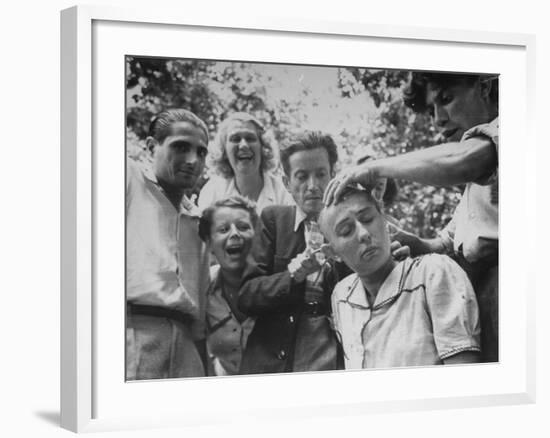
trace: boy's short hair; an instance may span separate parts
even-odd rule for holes
[[[432,84],[437,88],[444,89],[459,84],[464,84],[473,85],[477,79],[492,80],[491,89],[489,96],[492,102],[498,103],[498,78],[493,75],[478,74],[460,73],[419,72],[412,72],[407,85],[403,91],[403,98],[405,105],[411,108],[414,112],[421,113],[425,113],[428,109],[426,102],[426,93],[428,84]]]
[[[258,221],[258,217],[255,203],[244,197],[239,195],[234,195],[217,201],[203,211],[199,221],[199,227],[198,232],[201,239],[206,243],[210,238],[211,229],[214,213],[219,209],[225,207],[242,209],[248,212],[254,229],[256,228]]]

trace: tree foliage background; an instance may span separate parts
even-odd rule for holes
[[[343,67],[322,67],[176,59],[127,57],[126,95],[127,109],[127,153],[129,157],[147,163],[151,163],[152,151],[147,150],[145,140],[152,117],[167,108],[179,107],[189,109],[206,122],[212,139],[219,123],[228,115],[236,111],[249,112],[262,121],[277,143],[283,143],[306,129],[322,130],[332,135],[339,148],[340,170],[367,154],[379,157],[390,156],[437,144],[440,140],[428,116],[416,114],[402,104],[401,90],[407,81],[409,71]],[[395,200],[386,211],[397,219],[403,228],[424,237],[432,237],[449,221],[460,198],[461,187],[438,188],[398,180],[399,191]],[[211,170],[206,169],[203,182]]]

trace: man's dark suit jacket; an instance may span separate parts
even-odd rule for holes
[[[297,283],[290,276],[287,266],[294,257],[306,249],[304,234],[304,223],[294,232],[296,206],[269,206],[262,211],[259,236],[252,252],[254,261],[245,272],[239,299],[239,308],[246,314],[257,318],[254,328],[248,339],[241,365],[241,374],[262,373],[273,373],[293,371],[297,328],[302,318],[311,317],[304,303],[305,282]],[[334,367],[326,369],[343,368],[343,363],[340,349],[333,331],[329,328],[330,302],[330,295],[336,283],[343,275],[351,272],[342,266],[328,270],[323,283],[325,309],[323,322],[327,328],[321,332],[333,338],[337,358]],[[325,348],[326,342],[320,347],[311,342],[312,354],[323,354],[322,350],[316,353],[315,348]]]

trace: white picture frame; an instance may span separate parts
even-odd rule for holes
[[[530,403],[535,401],[534,273],[527,260],[513,260],[503,249],[501,261],[501,363],[455,367],[425,368],[269,376],[241,376],[233,378],[124,383],[123,368],[124,333],[108,336],[124,327],[124,228],[122,195],[125,167],[120,167],[124,154],[124,113],[117,110],[124,105],[124,60],[117,64],[121,54],[169,56],[344,65],[359,65],[395,68],[491,72],[501,74],[501,150],[499,157],[501,181],[501,247],[522,251],[532,250],[534,239],[523,239],[512,231],[519,225],[535,230],[535,216],[525,208],[513,208],[513,199],[534,203],[534,168],[527,152],[534,156],[535,144],[531,123],[534,118],[534,36],[528,35],[329,22],[245,16],[229,21],[222,16],[152,9],[142,11],[104,7],[80,6],[61,11],[61,109],[62,113],[61,156],[61,295],[61,426],[77,432],[220,423],[242,418],[268,419],[280,416],[303,418],[315,415],[360,415],[376,412]],[[181,48],[160,41],[172,41],[179,36],[201,42]],[[188,396],[166,410],[158,398],[170,401],[178,392]],[[228,411],[226,394],[242,394],[242,402]],[[525,154],[512,156],[505,147],[521,141]],[[376,61],[366,64],[364,58],[367,47]],[[234,41],[220,48],[216,41]],[[285,394],[300,388],[290,400]],[[515,174],[513,182],[508,176],[513,165]],[[519,289],[512,302],[508,297]],[[387,55],[394,49],[399,57]],[[509,267],[516,271],[513,279]]]

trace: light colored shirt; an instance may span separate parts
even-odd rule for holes
[[[151,171],[140,168],[138,164],[128,158],[126,197],[126,301],[136,304],[163,307],[178,310],[194,318],[197,323],[193,329],[196,336],[201,338],[200,331],[204,330],[205,300],[208,283],[208,255],[205,245],[198,236],[198,226],[199,210],[185,196],[178,210],[168,199]]]
[[[307,216],[300,207],[296,206],[296,210],[294,226],[294,232],[297,232],[301,223],[307,220]],[[306,242],[308,241],[308,236],[306,228],[304,226]]]
[[[440,236],[448,252],[461,252],[470,263],[489,257],[498,255],[498,166],[497,169],[477,182],[468,184],[449,224],[441,231]],[[478,136],[482,136],[490,138],[494,144],[498,154],[498,118],[490,123],[476,126],[464,133],[463,140]]]
[[[464,351],[480,351],[480,331],[477,301],[471,285],[464,271],[446,255],[430,254],[413,259],[409,258],[397,264],[380,288],[372,308],[368,302],[366,292],[357,274],[350,275],[336,285],[332,297],[333,318],[336,331],[344,350],[345,369],[401,367],[442,364],[442,360]]]
[[[223,294],[223,290],[219,270],[220,266],[216,265],[211,268],[211,280],[209,289],[207,295],[207,308],[206,312],[207,330],[207,347],[213,370],[215,375],[233,375],[238,374],[242,357],[248,337],[254,326],[255,318],[249,317],[242,322],[236,318]]]
[[[264,184],[258,198],[255,202],[258,216],[264,208],[271,205],[295,205],[294,201],[291,195],[287,190],[280,178],[273,174],[268,172],[264,172],[263,177]],[[212,176],[201,190],[198,204],[200,209],[203,210],[211,205],[216,201],[237,195],[241,195],[236,186],[234,177],[227,179],[220,176]]]

